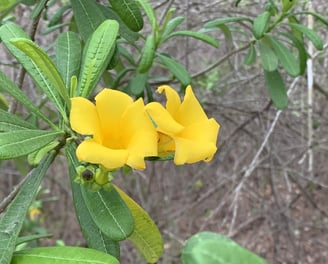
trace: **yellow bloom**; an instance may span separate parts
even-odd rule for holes
[[[92,136],[84,140],[78,147],[76,153],[79,160],[95,164],[100,164],[109,170],[121,167],[125,164],[137,169],[145,169],[144,157],[157,155],[157,134],[145,111],[144,104],[142,99],[135,101],[128,95],[119,91],[108,89],[103,89],[95,98],[96,103],[94,104],[82,97],[76,97],[71,99],[70,123],[73,130],[83,135]]]
[[[220,125],[213,118],[209,119],[205,113],[193,92],[191,86],[187,86],[185,97],[182,103],[177,92],[169,86],[160,86],[158,89],[159,94],[165,92],[167,100],[166,105],[166,109],[159,103],[153,102],[146,105],[146,110],[155,125],[158,132],[158,151],[160,156],[164,156],[175,152],[174,160],[175,164],[193,163],[203,160],[207,162],[212,159],[217,149],[216,144]]]

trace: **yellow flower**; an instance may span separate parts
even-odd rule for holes
[[[167,100],[166,105],[166,110],[159,102],[153,102],[146,105],[146,110],[155,125],[158,132],[158,148],[159,156],[166,156],[171,153],[175,152],[174,159],[175,164],[193,163],[203,160],[207,162],[212,159],[217,149],[216,144],[220,125],[213,118],[209,119],[205,113],[193,92],[191,86],[187,86],[185,97],[182,103],[177,92],[169,86],[160,86],[158,89],[159,94],[165,92]]]
[[[73,130],[83,135],[89,136],[78,147],[76,153],[79,160],[95,164],[100,164],[110,170],[121,167],[125,164],[137,169],[145,169],[145,163],[144,158],[148,156],[157,156],[157,134],[145,111],[144,103],[142,99],[135,101],[128,95],[119,91],[108,89],[103,89],[95,98],[96,103],[94,104],[82,97],[76,97],[71,99],[70,123]]]

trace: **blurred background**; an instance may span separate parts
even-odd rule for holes
[[[176,38],[162,47],[161,51],[169,54],[185,65],[193,77],[193,88],[209,117],[213,117],[221,124],[217,154],[211,162],[176,167],[171,161],[159,162],[148,162],[146,171],[116,174],[115,183],[141,204],[159,226],[165,241],[165,252],[159,263],[180,263],[180,254],[184,241],[196,232],[207,230],[224,234],[263,257],[270,263],[328,263],[328,82],[327,29],[320,23],[314,23],[315,30],[320,32],[325,45],[324,50],[312,53],[313,61],[314,86],[309,89],[306,76],[293,79],[285,76],[285,81],[289,94],[288,108],[282,111],[277,110],[270,101],[259,62],[247,67],[243,62],[246,52],[243,48],[249,41],[249,37],[244,33],[251,30],[247,25],[237,25],[230,42],[221,31],[210,33],[219,40],[220,45],[217,49],[191,38]],[[23,233],[47,232],[53,234],[51,238],[40,240],[41,245],[51,245],[64,243],[68,245],[85,245],[74,211],[66,161],[63,155],[57,158],[44,180],[38,196],[27,217]],[[256,16],[263,9],[265,1],[244,0],[235,8],[236,1],[228,0],[222,1],[171,0],[167,1],[150,1],[160,18],[169,7],[176,7],[175,16],[181,15],[186,18],[179,29],[199,29],[207,22],[213,19],[230,16]],[[25,159],[14,161],[1,161],[0,200],[4,198],[30,169]],[[43,17],[36,31],[36,42],[51,54],[53,43],[61,30],[54,31],[50,34],[44,34],[48,21]],[[15,61],[1,46],[0,55],[0,68],[14,81],[17,77],[19,68]],[[144,263],[132,245],[124,241],[121,252],[123,263]],[[29,16],[32,7],[20,6],[14,12],[15,21],[29,32],[31,26]],[[36,103],[42,100],[35,90],[32,81],[26,76],[22,87]],[[326,17],[328,13],[327,1],[317,0],[312,4],[315,11]],[[50,7],[48,13],[54,12],[62,3]],[[154,68],[154,74],[169,74]],[[49,115],[55,115],[50,105],[47,109]],[[65,19],[69,20],[73,14],[67,12]],[[156,89],[158,83],[154,82],[151,89]],[[303,16],[304,24],[308,22],[307,16]],[[172,87],[179,88],[178,84],[171,83]]]

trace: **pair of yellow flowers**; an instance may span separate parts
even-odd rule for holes
[[[174,153],[174,161],[177,165],[202,161],[211,161],[217,149],[216,144],[220,125],[212,118],[208,118],[194,94],[191,87],[187,86],[185,96],[182,102],[177,92],[169,86],[160,86],[157,91],[166,95],[166,108],[156,101],[145,105],[141,98],[135,101],[128,95],[120,91],[109,89],[103,89],[95,98],[95,104],[82,97],[76,97],[71,99],[70,123],[73,130],[80,134],[87,136],[77,149],[76,154],[80,161],[101,165],[110,170],[116,169],[126,164],[133,168],[141,170],[146,167],[145,162],[145,157],[164,157]]]

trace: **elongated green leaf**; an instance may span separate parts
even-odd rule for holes
[[[97,84],[108,64],[110,60],[115,48],[116,38],[118,33],[119,25],[115,20],[105,20],[96,30],[92,35],[89,42],[85,48],[84,54],[79,81],[78,90],[78,95],[85,97],[90,95]]]
[[[165,41],[170,34],[183,22],[185,18],[181,16],[177,16],[169,21],[168,22],[165,27],[165,28],[162,29],[163,31],[161,35],[161,43]]]
[[[66,155],[68,162],[70,178],[73,197],[74,204],[76,215],[80,225],[83,235],[87,242],[89,247],[99,250],[114,256],[118,259],[120,259],[120,249],[119,242],[110,239],[104,235],[95,223],[92,218],[84,200],[81,189],[81,185],[75,182],[76,172],[75,168],[80,165],[75,154],[76,146],[71,143],[65,148]]]
[[[116,185],[115,188],[129,208],[131,212],[134,219],[134,230],[129,239],[133,242],[144,257],[148,263],[156,263],[161,256],[163,252],[163,242],[162,237],[158,228],[148,214],[131,198],[118,187]]]
[[[129,209],[115,189],[113,188],[109,191],[104,190],[102,189],[96,192],[94,192],[84,187],[82,190],[82,194],[84,198],[86,204],[93,220],[101,231],[108,237],[113,240],[118,241],[126,239],[133,231],[134,227],[134,223],[133,218]]]
[[[155,56],[156,46],[155,39],[153,34],[147,36],[146,42],[142,52],[141,57],[137,71],[142,74],[147,72],[151,67],[153,63]]]
[[[317,19],[322,23],[328,27],[328,22],[327,18],[326,18],[323,16],[317,13],[309,11],[299,11],[301,12],[296,12],[291,14],[291,16],[294,16],[300,14],[304,14],[311,15]]]
[[[182,252],[182,264],[202,264],[204,263],[209,264],[266,264],[267,262],[263,259],[253,253],[242,247],[235,242],[221,235],[211,232],[201,232],[196,234],[187,240]]]
[[[79,70],[81,61],[82,51],[80,40],[77,34],[73,32],[64,32],[57,38],[56,45],[56,64],[64,82],[67,88],[71,87],[70,86],[71,77],[75,75],[75,76],[79,76]]]
[[[46,3],[47,0],[39,0],[36,4],[33,10],[30,15],[30,18],[33,19],[35,18],[44,10]]]
[[[258,39],[262,38],[268,26],[270,20],[270,16],[271,16],[269,11],[266,11],[262,13],[256,18],[255,19],[253,25],[253,33],[256,39]]]
[[[117,13],[121,18],[124,22],[131,30],[136,32],[141,30],[143,27],[143,20],[142,15],[138,6],[135,0],[109,0],[112,6],[113,10],[117,12]]]
[[[60,144],[60,142],[56,140],[55,141],[51,141],[50,143],[39,149],[33,152],[28,155],[28,160],[29,164],[33,166],[37,166],[41,161],[46,154]]]
[[[51,163],[54,160],[56,153],[52,152],[40,163],[38,167],[31,171],[27,177],[21,188],[14,199],[10,204],[0,220],[0,264],[7,264],[11,263],[12,254],[15,248],[17,238],[20,231],[22,227],[25,216],[29,207],[35,196],[42,179]]]
[[[284,82],[280,74],[277,70],[273,71],[268,71],[264,70],[264,75],[269,94],[275,106],[279,109],[283,109],[287,106],[288,102],[288,98],[287,93]]]
[[[293,54],[292,50],[290,50],[282,43],[276,38],[268,35],[265,37],[267,37],[272,46],[274,51],[278,58],[282,66],[285,70],[290,76],[295,77],[299,75],[300,73],[300,69],[299,64],[297,60]]]
[[[297,1],[298,0],[282,0],[283,8],[283,12],[285,12],[285,13],[289,11],[295,4]]]
[[[251,44],[248,50],[247,55],[246,55],[244,60],[244,64],[249,65],[253,64],[255,62],[256,58],[256,50],[254,45],[252,44]]]
[[[209,28],[218,27],[220,25],[229,23],[234,22],[239,22],[244,21],[253,22],[250,18],[246,17],[227,17],[225,18],[221,18],[210,21],[204,24],[204,28]]]
[[[4,11],[4,10],[8,9],[14,5],[15,4],[15,0],[2,0],[0,3],[0,12]]]
[[[74,14],[74,17],[76,21],[79,31],[85,43],[88,39],[102,22],[106,19],[102,12],[98,7],[96,1],[84,0],[70,0]]]
[[[208,35],[201,32],[197,32],[186,30],[182,30],[180,31],[174,32],[169,35],[168,35],[167,39],[171,38],[175,36],[188,36],[193,38],[198,39],[217,48],[219,46],[218,41],[214,38]]]
[[[11,264],[74,264],[119,264],[119,261],[115,257],[93,249],[78,247],[62,246],[57,247],[45,247],[33,248],[15,252]]]
[[[295,23],[287,23],[287,25],[303,33],[313,44],[318,50],[322,50],[323,48],[323,43],[321,39],[317,33],[311,29],[308,28],[302,25]]]
[[[148,74],[146,73],[138,73],[129,81],[128,88],[130,92],[131,90],[132,95],[134,95],[138,96],[142,94],[145,88],[148,78]]]
[[[64,133],[60,131],[54,131],[32,130],[15,130],[17,131],[4,132],[0,133],[0,159],[10,159],[18,157],[23,156],[41,148],[48,144],[54,140],[59,136]]]
[[[17,238],[16,242],[16,246],[18,245],[32,241],[33,241],[44,238],[50,238],[54,235],[50,234],[37,234],[35,235],[30,235],[19,237]]]
[[[13,114],[11,114],[5,111],[0,109],[0,131],[11,131],[25,129],[36,129],[36,127],[29,122],[28,122]]]
[[[0,71],[0,91],[3,91],[7,93],[30,110],[34,114],[42,119],[49,124],[52,128],[56,128],[56,126],[42,113],[38,107],[34,105],[26,95],[17,87],[15,83],[14,83],[4,74]]]
[[[14,46],[22,51],[27,57],[31,59],[32,65],[27,64],[23,65],[40,89],[42,89],[48,97],[56,106],[61,113],[63,117],[67,116],[65,107],[70,105],[70,102],[67,90],[66,91],[65,85],[57,69],[54,64],[46,53],[38,46],[30,40],[22,38],[14,39],[10,41]]]
[[[173,59],[164,55],[160,54],[159,55],[161,61],[166,67],[182,84],[185,87],[191,83],[191,77],[189,73],[185,67],[184,66]]]
[[[9,103],[6,97],[1,93],[0,94],[0,109],[4,110],[8,110],[9,106]],[[1,87],[1,83],[0,86]],[[0,89],[1,91],[1,88]]]
[[[265,39],[262,39],[258,41],[260,56],[261,63],[263,67],[266,71],[273,71],[277,69],[278,65],[278,58],[269,43],[267,43]]]
[[[149,3],[148,0],[136,0],[136,1],[144,10],[148,18],[153,29],[156,29],[158,27],[154,10]]]

